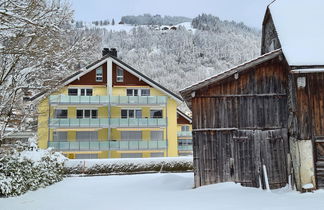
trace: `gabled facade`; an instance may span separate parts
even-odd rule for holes
[[[319,188],[324,188],[324,73],[324,42],[322,41],[323,27],[324,14],[321,9],[324,5],[323,1],[315,0],[304,1],[286,0],[276,0],[267,7],[263,23],[261,49],[261,56],[252,60],[179,91],[192,111],[193,127],[193,150],[195,170],[195,185],[199,186],[214,183],[232,181],[238,182],[245,186],[260,187],[266,188],[268,182],[270,188],[278,188],[290,184],[300,191]]]
[[[39,97],[38,116],[38,128],[39,148],[45,148],[52,147],[56,150],[61,151],[69,158],[118,158],[178,156],[177,125],[177,106],[182,102],[181,98],[112,55],[110,50],[105,49],[103,58],[91,64],[83,71],[79,72],[63,81],[60,89]]]

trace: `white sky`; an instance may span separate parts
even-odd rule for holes
[[[146,13],[154,14],[177,16],[195,17],[199,14],[204,13],[211,14],[220,17],[221,19],[232,20],[239,22],[243,22],[249,26],[261,28],[262,21],[267,5],[274,0],[70,0],[72,3],[72,7],[75,11],[75,19],[78,20],[90,21],[97,20],[110,19],[114,18],[118,22],[123,15],[138,15]]]

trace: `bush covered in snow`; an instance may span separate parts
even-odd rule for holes
[[[29,190],[33,190],[50,185],[63,179],[63,168],[65,157],[58,153],[54,152],[50,150],[41,150],[31,147],[29,147],[26,151],[26,147],[22,147],[19,149],[11,149],[5,154],[0,155],[0,196],[15,196],[23,194]]]
[[[147,172],[176,172],[193,171],[193,162],[192,157],[178,157],[176,158],[157,158],[123,159],[103,159],[73,160],[69,160],[65,162],[65,173],[68,174],[125,174]]]

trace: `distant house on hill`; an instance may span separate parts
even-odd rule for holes
[[[246,186],[267,188],[269,182],[270,188],[279,188],[291,183],[299,190],[311,188],[324,188],[324,44],[323,40],[324,24],[323,1],[315,0],[306,1],[276,0],[267,7],[263,23],[262,36],[261,56],[182,90],[181,94],[192,111],[193,129],[193,147],[195,171],[195,187],[213,183],[232,181],[241,183]]]

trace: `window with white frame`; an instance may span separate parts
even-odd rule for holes
[[[122,68],[118,67],[117,66],[116,75],[116,81],[119,82],[123,82],[124,80],[124,70]]]
[[[54,117],[57,118],[65,119],[68,118],[68,110],[66,109],[55,109],[54,113]]]
[[[163,110],[161,109],[151,109],[150,112],[150,118],[163,118]]]
[[[78,119],[89,118],[95,119],[98,118],[98,110],[96,109],[77,109],[77,117]]]
[[[142,110],[140,109],[121,109],[121,118],[142,118]]]
[[[189,129],[190,127],[186,125],[187,126],[181,126],[181,131],[189,131]]]
[[[128,89],[126,90],[127,96],[150,96],[150,89],[146,88],[148,89]]]
[[[101,66],[97,68],[96,71],[96,82],[102,82],[103,80],[103,71],[102,66]]]
[[[141,89],[141,90],[140,93],[141,91],[141,96],[150,96],[150,89]]]
[[[69,88],[68,91],[68,95],[71,96],[92,96],[93,94],[93,89],[91,88]]]

